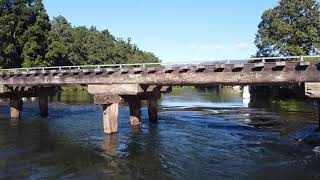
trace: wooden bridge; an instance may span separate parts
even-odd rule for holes
[[[82,66],[46,67],[32,68],[0,69],[0,97],[10,98],[10,112],[12,119],[19,119],[22,108],[22,97],[39,97],[40,114],[43,116],[48,116],[48,96],[54,95],[57,87],[68,85],[79,85],[88,86],[89,93],[93,94],[95,103],[103,105],[104,133],[113,133],[117,132],[118,126],[118,104],[122,102],[128,102],[130,109],[130,121],[132,126],[141,126],[141,100],[148,100],[148,108],[149,118],[152,122],[157,120],[157,100],[161,97],[161,93],[166,93],[170,92],[172,86],[220,85],[270,85],[306,83],[306,94],[313,98],[318,97],[318,83],[320,83],[320,62],[316,61],[303,61],[308,58],[320,58],[320,56],[296,56],[292,57],[257,58],[239,61],[209,62],[200,62],[173,64],[153,63],[133,64],[94,65]]]

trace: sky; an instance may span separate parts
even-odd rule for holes
[[[175,62],[206,61],[232,59],[245,59],[255,54],[256,50],[254,43],[255,36],[258,30],[257,26],[261,20],[261,16],[264,11],[277,5],[277,0],[156,0],[92,0],[88,1],[82,0],[44,0],[44,4],[51,19],[56,16],[61,15],[65,17],[75,26],[95,26],[100,30],[108,29],[115,36],[123,39],[129,38],[143,50],[152,52],[164,62]]]

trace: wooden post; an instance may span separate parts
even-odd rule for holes
[[[319,129],[320,127],[320,99],[317,99],[318,113],[318,119]]]
[[[157,105],[157,99],[153,98],[149,98],[151,99],[148,99],[148,109],[149,121],[152,122],[156,122],[158,118],[158,115],[157,112],[158,114],[157,110],[158,112]]]
[[[131,126],[136,127],[141,125],[141,99],[137,98],[133,98],[129,101],[128,102],[130,110],[130,120]]]
[[[48,96],[46,94],[42,94],[42,92],[39,96],[39,104],[40,114],[43,118],[44,117],[48,116]]]
[[[119,104],[118,103],[115,103],[111,104],[106,104],[102,105],[103,107],[103,117],[104,133],[108,134],[117,133],[118,129],[118,108]]]
[[[11,97],[10,100],[10,118],[14,120],[16,119],[20,119],[20,113],[22,110],[23,106],[23,102],[21,98],[19,97]]]

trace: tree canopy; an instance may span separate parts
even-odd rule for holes
[[[143,62],[158,62],[160,61],[153,53],[141,51],[136,45],[132,43],[130,38],[126,40],[114,37],[108,30],[98,30],[94,27],[87,28],[83,26],[77,27],[72,26],[63,16],[54,17],[50,22],[41,0],[0,0],[0,66],[3,68],[45,66],[82,65],[89,64],[140,63]]]
[[[38,66],[46,64],[44,58],[47,46],[46,40],[46,36],[50,29],[49,19],[46,13],[43,5],[41,0],[0,0],[0,66],[4,68],[26,66]]]
[[[280,0],[279,5],[272,9],[265,11],[262,16],[262,20],[258,26],[259,30],[256,36],[255,43],[258,49],[256,56],[279,56],[302,55],[311,55],[320,53],[320,4],[315,0]]]

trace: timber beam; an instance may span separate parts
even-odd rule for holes
[[[45,92],[47,96],[54,96],[58,90],[58,88],[56,87],[46,87],[28,86],[8,86],[0,85],[0,98],[10,98],[14,96],[25,97],[38,97],[44,94],[42,93]]]
[[[166,86],[182,86],[205,85],[254,85],[267,84],[271,85],[276,84],[292,84],[308,82],[320,82],[320,64],[316,61],[310,62],[268,62],[233,64],[222,64],[200,65],[161,67],[129,68],[105,68],[97,69],[77,69],[63,70],[64,72],[57,70],[48,70],[20,72],[1,72],[0,85],[23,86],[59,85],[76,84],[99,85],[132,84]]]

